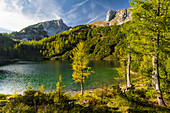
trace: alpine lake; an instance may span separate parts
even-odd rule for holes
[[[6,65],[0,67],[0,93],[7,94],[14,94],[15,89],[16,90],[21,94],[27,89],[29,82],[33,88],[33,89],[37,89],[41,86],[44,85],[45,92],[51,92],[56,90],[56,84],[59,80],[59,76],[61,75],[63,84],[63,90],[66,92],[79,91],[80,89],[80,83],[76,83],[72,78],[72,72],[73,74],[72,66],[70,61],[20,61],[15,63]],[[95,74],[90,75],[85,81],[84,86],[85,90],[100,88],[104,86],[109,86],[107,85],[115,84],[119,82],[115,78],[119,77],[118,73],[116,69],[119,65],[118,61],[114,60],[108,60],[104,61],[100,60],[92,60],[94,61],[90,61],[89,65],[95,72]]]

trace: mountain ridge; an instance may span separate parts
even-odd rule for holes
[[[120,25],[127,22],[132,20],[131,14],[132,16],[132,11],[129,9],[123,9],[119,10],[115,11],[117,10],[108,10],[108,11],[106,15],[106,20],[102,21],[96,21],[92,23],[91,24],[91,25],[100,26],[105,26],[116,25]]]
[[[60,20],[53,20],[42,22],[32,25],[29,26],[24,28],[18,32],[13,32],[9,34],[12,38],[18,39],[33,40],[33,39],[36,40],[40,40],[45,37],[47,37],[58,34],[59,33],[70,29],[70,27],[69,27],[64,23],[62,19],[58,19]]]
[[[21,31],[17,32],[13,32],[9,34],[12,38],[16,39],[25,40],[23,41],[32,40],[40,40],[45,37],[49,37],[68,30],[72,27],[69,27],[64,23],[62,19],[58,19],[60,20],[53,20],[42,22],[36,23],[38,24],[31,25],[22,29]],[[122,9],[120,10],[109,10],[106,15],[106,20],[104,21],[97,21],[90,24],[90,25],[101,26],[119,25],[125,23],[129,21],[131,21],[132,17],[131,16],[132,13],[130,9]]]

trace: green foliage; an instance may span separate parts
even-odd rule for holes
[[[123,36],[119,29],[120,27],[121,26],[116,26],[96,27],[92,28],[91,26],[84,25],[80,25],[72,28],[68,31],[50,37],[46,37],[41,40],[37,41],[34,40],[30,41],[21,41],[15,42],[12,46],[10,43],[11,47],[11,51],[9,51],[9,56],[12,58],[29,59],[33,60],[46,58],[44,59],[70,59],[71,52],[81,40],[83,40],[85,44],[85,45],[88,49],[89,53],[91,54],[90,58],[103,59],[109,56],[113,56],[110,58],[117,58],[116,55],[113,55],[115,50],[114,46],[115,47],[119,41]],[[11,36],[9,35],[5,35],[9,37]]]
[[[56,87],[57,88],[56,92],[59,92],[59,94],[63,92],[61,92],[63,87],[62,80],[62,78],[60,74],[59,78],[59,81],[57,82]]]
[[[34,112],[34,109],[31,107],[27,105],[25,105],[22,103],[14,105],[15,104],[10,103],[8,104],[2,108],[2,112],[5,113],[22,113],[20,112],[25,113]]]
[[[0,105],[0,112],[5,113],[9,112],[12,113],[21,112],[29,113],[29,112],[33,113],[46,112],[44,113],[53,112],[68,112],[72,113],[77,112],[98,112],[96,113],[105,112],[109,113],[116,112],[168,112],[169,110],[170,109],[164,107],[162,108],[157,106],[153,103],[155,100],[155,93],[153,89],[136,89],[132,88],[127,91],[128,92],[123,92],[119,85],[115,85],[112,89],[99,90],[89,93],[86,91],[83,95],[79,94],[71,95],[67,94],[63,94],[60,99],[59,98],[59,96],[57,92],[51,92],[43,93],[44,89],[42,85],[37,92],[35,89],[28,90],[24,91],[24,95],[18,95],[17,94],[15,98],[10,98],[6,104],[6,105],[2,107],[2,109]],[[100,98],[103,93],[103,99]],[[57,98],[59,101],[56,101]]]
[[[33,88],[30,82],[29,82],[27,87],[26,90],[28,90],[28,91],[33,89]]]
[[[168,56],[169,56],[168,52],[170,52],[168,41],[169,37],[168,33],[169,31],[169,22],[168,24],[170,13],[168,13],[170,6],[169,8],[170,3],[169,0],[163,0],[165,1],[159,0],[149,0],[151,1],[145,0],[133,0],[130,2],[133,8],[132,11],[132,16],[133,18],[131,26],[133,32],[131,36],[132,37],[131,41],[130,41],[134,51],[136,51],[142,54],[143,58],[147,58],[148,56],[152,56],[153,71],[152,72],[153,82],[152,82],[154,87],[154,84],[158,94],[158,101],[159,105],[165,106],[164,101],[163,103],[162,95],[159,94],[159,92],[161,92],[160,84],[161,84],[164,90],[164,87],[168,87],[164,84],[167,84],[166,80],[168,77],[168,75],[166,71],[165,63],[164,62],[166,58],[166,61]],[[150,64],[146,66],[145,67],[142,63],[143,67],[149,68],[146,70],[150,69]],[[147,73],[150,74],[152,73]]]
[[[62,82],[62,78],[60,74],[59,79],[59,80],[56,85],[56,91],[54,95],[54,102],[57,103],[66,103],[63,101],[67,100],[67,96],[65,96],[63,91],[62,88],[64,87]]]
[[[7,35],[9,34],[1,33],[0,34],[0,59],[4,59],[7,58],[5,59],[13,58],[13,55],[15,51],[14,52],[13,47],[16,43],[20,43],[19,42],[12,39]]]
[[[84,82],[84,78],[89,76],[91,74],[90,69],[90,67],[87,67],[87,66],[89,62],[89,55],[87,54],[87,50],[84,45],[84,42],[80,42],[77,46],[77,48],[73,49],[73,53],[72,51],[73,55],[72,59],[73,61],[72,66],[74,71],[72,75],[73,76],[73,80],[75,80],[77,82],[81,82],[81,80],[81,79],[83,79],[82,82],[83,80]],[[81,77],[81,76],[84,77],[82,78]]]
[[[0,94],[0,95],[0,100],[5,100],[7,96],[8,95]]]
[[[74,82],[80,82],[81,84],[81,91],[83,95],[84,87],[83,85],[85,78],[89,78],[87,77],[95,72],[93,71],[91,71],[91,67],[88,67],[89,61],[90,61],[89,58],[89,54],[87,53],[87,49],[84,44],[84,42],[80,41],[82,42],[79,42],[76,48],[74,48],[72,53],[73,55],[72,59],[73,61],[72,65],[73,71],[73,75],[72,73],[73,79],[74,80],[76,81]]]

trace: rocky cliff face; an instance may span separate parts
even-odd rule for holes
[[[109,21],[113,19],[114,17],[115,19],[116,11],[117,10],[109,10],[107,13],[106,17],[106,21]]]
[[[13,38],[17,39],[32,40],[32,39],[39,40],[45,37],[47,37],[58,34],[59,33],[70,29],[70,27],[69,27],[64,23],[62,19],[58,19],[60,20],[55,20],[43,22],[33,25],[27,27],[18,32],[14,32],[10,34]]]
[[[128,9],[124,9],[116,11],[114,10],[109,10],[106,16],[106,21],[107,21],[109,25],[119,25],[126,22],[131,20],[131,16],[132,12]],[[110,12],[114,12],[115,13],[110,13]]]
[[[113,10],[109,10],[106,15],[106,20],[104,21],[97,21],[91,24],[91,25],[102,26],[115,25],[119,25],[129,21],[133,18],[131,18],[132,11],[131,13],[130,9],[124,9],[120,10],[117,10],[119,11]]]

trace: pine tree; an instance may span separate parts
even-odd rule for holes
[[[169,12],[168,13],[170,7],[169,0],[133,0],[129,3],[131,3],[132,9],[132,14],[133,22],[136,24],[133,24],[133,30],[138,33],[138,35],[134,34],[137,38],[132,42],[137,46],[139,46],[136,48],[140,48],[141,53],[149,55],[152,55],[153,69],[153,76],[156,90],[158,95],[157,94],[158,104],[161,106],[165,106],[165,104],[163,100],[162,95],[160,88],[160,82],[159,69],[157,68],[161,67],[157,64],[159,64],[159,53],[162,51],[167,51],[163,48],[162,44],[163,42],[167,42],[168,40],[167,34],[168,30],[169,22],[169,18],[167,17],[170,17]]]
[[[84,90],[84,86],[83,86],[84,84],[85,76],[86,78],[93,73],[95,72],[93,71],[91,71],[91,67],[88,67],[89,61],[89,56],[87,52],[87,50],[84,44],[84,42],[79,42],[76,48],[74,49],[73,50],[73,58],[72,56],[73,61],[72,65],[73,71],[73,75],[72,73],[73,79],[74,80],[76,81],[74,82],[80,82],[81,84],[81,92],[83,96]]]

